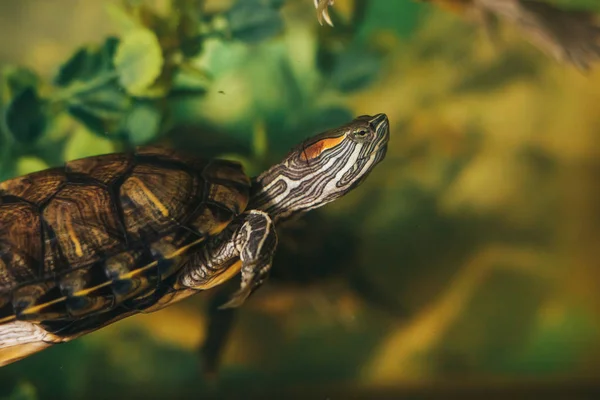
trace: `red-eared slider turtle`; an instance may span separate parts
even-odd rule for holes
[[[65,342],[139,312],[155,311],[196,292],[216,286],[241,272],[241,287],[223,307],[237,307],[267,279],[277,243],[275,226],[280,221],[321,206],[342,196],[357,186],[385,156],[389,134],[388,120],[384,114],[359,117],[347,125],[319,134],[296,147],[280,162],[253,179],[247,177],[238,163],[222,160],[202,160],[165,149],[151,147],[139,148],[133,152],[98,156],[68,162],[65,167],[50,169],[0,183],[0,365],[8,364],[56,343]]]
[[[569,63],[584,71],[590,69],[593,64],[600,61],[600,26],[594,11],[572,10],[565,7],[560,7],[552,0],[415,0],[421,2],[432,3],[450,11],[478,21],[496,43],[498,34],[495,20],[501,21],[516,28],[530,42],[551,57],[562,63]],[[334,6],[335,0],[313,0],[319,23],[334,26],[329,13],[329,7]]]

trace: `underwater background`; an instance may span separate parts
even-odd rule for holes
[[[335,26],[320,26],[312,0],[125,0],[121,1],[23,0],[0,3],[0,105],[3,111],[0,129],[0,181],[78,158],[124,150],[141,144],[162,144],[209,157],[223,157],[241,161],[251,176],[279,161],[290,148],[312,134],[349,122],[355,115],[387,113],[392,134],[386,158],[357,190],[282,230],[271,279],[238,311],[220,320],[211,304],[218,293],[200,294],[155,313],[131,317],[66,344],[62,344],[0,369],[0,397],[8,399],[160,398],[301,398],[305,399],[494,397],[551,398],[588,398],[594,390],[600,397],[600,118],[600,62],[586,71],[545,54],[510,24],[499,24],[499,40],[492,40],[477,23],[438,4],[401,0],[337,0],[330,13]],[[552,1],[555,6],[600,13],[597,0]]]

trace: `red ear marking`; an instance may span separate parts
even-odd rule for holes
[[[317,158],[323,151],[333,148],[339,145],[344,139],[346,135],[342,135],[334,138],[328,138],[320,140],[309,146],[304,149],[300,157],[302,160],[306,161]]]

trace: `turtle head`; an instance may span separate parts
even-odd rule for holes
[[[342,196],[359,185],[385,156],[389,137],[389,122],[385,113],[372,116],[361,116],[346,125],[318,134],[291,150],[281,163],[275,165],[254,180],[255,188],[252,200],[252,207],[262,209],[276,219],[284,218],[322,206]]]

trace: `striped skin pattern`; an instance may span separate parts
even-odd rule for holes
[[[362,182],[376,165],[385,157],[389,135],[389,123],[384,113],[373,116],[360,116],[349,124],[323,133],[306,141],[291,151],[284,160],[256,178],[252,187],[253,192],[249,207],[264,210],[276,221],[289,218],[295,214],[308,211],[328,203],[342,196]],[[334,145],[320,148],[316,154],[312,151],[323,142]]]
[[[268,276],[277,243],[275,226],[280,222],[324,205],[342,196],[358,186],[385,156],[389,137],[389,122],[385,113],[372,116],[360,116],[349,124],[327,131],[309,139],[289,152],[282,162],[275,165],[252,181],[251,196],[246,217],[234,222],[220,235],[209,241],[202,252],[192,255],[180,278],[181,286],[191,288],[207,285],[207,280],[217,279],[220,284],[223,280],[214,271],[224,269],[229,272],[241,270],[242,276],[241,288],[224,307],[237,307],[265,281]],[[199,270],[198,265],[210,266]]]
[[[207,242],[202,250],[192,255],[184,267],[179,279],[177,288],[187,290],[207,289],[219,285],[241,271],[242,277],[241,287],[222,308],[230,308],[240,306],[252,292],[258,288],[267,279],[277,245],[277,235],[272,219],[265,212],[258,210],[249,210],[238,220],[230,224],[222,234],[211,239]]]
[[[356,187],[385,156],[389,134],[388,120],[384,114],[359,117],[347,125],[317,135],[293,149],[282,161],[252,180],[247,178],[238,164],[222,160],[197,160],[166,149],[140,148],[133,154],[114,154],[73,161],[64,168],[54,168],[0,184],[0,366],[16,361],[56,343],[68,341],[139,312],[152,312],[200,291],[210,289],[240,273],[240,288],[223,307],[238,307],[267,280],[277,245],[276,225],[280,221],[331,202]],[[37,225],[45,232],[40,237]]]

